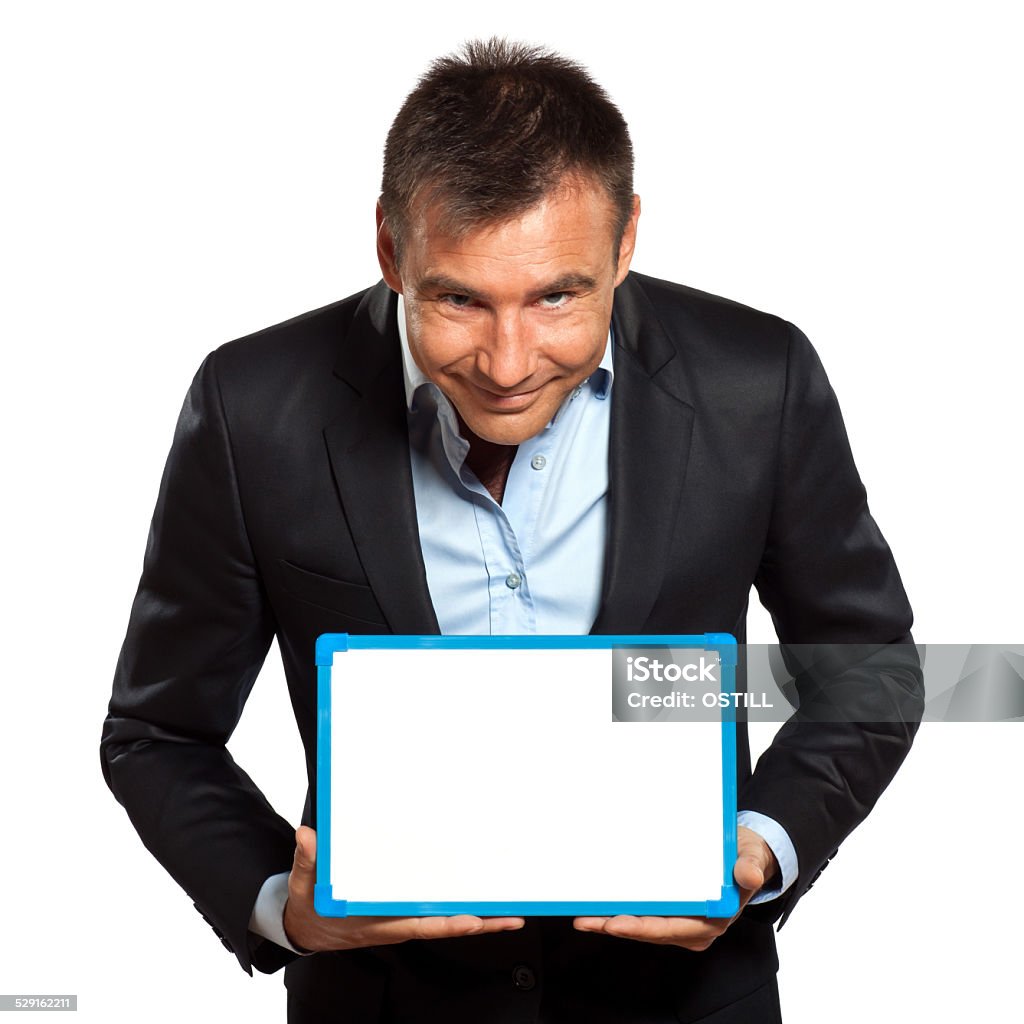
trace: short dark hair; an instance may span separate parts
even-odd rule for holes
[[[544,48],[494,38],[466,43],[459,52],[435,60],[405,101],[391,127],[386,142],[380,203],[399,255],[415,206],[439,203],[445,230],[458,234],[487,223],[501,222],[532,207],[569,175],[590,176],[605,189],[614,209],[615,251],[633,210],[633,152],[626,122],[618,109],[582,66]]]

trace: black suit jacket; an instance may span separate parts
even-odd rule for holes
[[[426,634],[438,631],[419,546],[409,460],[394,294],[380,284],[355,296],[224,346],[204,361],[186,398],[161,486],[141,580],[118,666],[102,743],[103,772],[146,844],[180,883],[245,969],[273,970],[292,956],[246,933],[258,889],[269,875],[290,869],[294,827],[276,813],[225,749],[273,636],[277,636],[305,751],[311,792],[316,790],[314,637],[323,632]],[[892,644],[907,640],[912,615],[891,554],[869,513],[833,392],[806,337],[782,320],[688,288],[630,273],[615,295],[609,518],[602,600],[593,633],[734,633],[741,642],[751,584],[770,611],[782,642]],[[670,991],[682,1017],[701,1015],[755,989],[777,969],[770,921],[789,911],[885,787],[910,747],[921,687],[913,659],[896,658],[897,694],[883,693],[876,674],[856,667],[843,674],[843,689],[869,722],[883,701],[906,701],[905,724],[788,724],[751,774],[744,729],[738,743],[739,804],[775,817],[787,830],[799,855],[799,879],[785,897],[747,912],[703,954],[572,932],[565,921],[533,921],[520,933],[320,955],[292,962],[285,981],[306,1001],[328,1006],[338,999],[359,1020],[375,1019],[381,1004],[398,1020],[405,1001],[449,1020],[500,1020],[507,1000],[535,998],[541,988],[513,991],[512,967],[529,963],[555,984]]]

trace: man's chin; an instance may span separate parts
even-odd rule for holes
[[[473,436],[466,438],[471,441],[475,438],[497,445],[518,446],[541,432],[549,421],[550,417],[520,414],[507,414],[468,418],[460,415],[464,432],[468,431]]]

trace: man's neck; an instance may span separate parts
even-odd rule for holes
[[[501,505],[510,470],[518,448],[518,445],[504,445],[484,440],[475,435],[459,416],[460,433],[468,440],[470,447],[465,462],[496,502]]]

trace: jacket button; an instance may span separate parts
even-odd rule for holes
[[[514,983],[517,988],[523,991],[528,991],[533,989],[536,984],[536,977],[534,972],[529,966],[520,964],[515,966],[512,973],[512,978]]]

